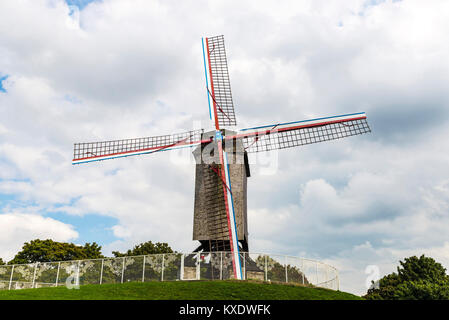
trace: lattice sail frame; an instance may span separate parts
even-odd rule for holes
[[[268,133],[262,133],[258,135],[244,137],[243,142],[245,150],[249,153],[275,150],[294,147],[315,143],[338,139],[351,136],[367,133],[371,131],[366,119],[360,119],[314,126],[282,131],[275,129],[272,130]]]
[[[204,130],[194,130],[176,134],[130,139],[113,140],[109,141],[78,143],[74,143],[74,157],[72,161],[73,164],[104,160],[129,156],[147,154],[162,151],[171,150],[184,147],[193,147],[207,141],[200,141]]]
[[[249,153],[288,148],[337,139],[371,132],[364,112],[352,114],[316,119],[243,129],[236,135],[223,136],[224,140],[235,139],[242,139],[245,150]],[[131,139],[127,139],[96,142],[74,143],[74,157],[72,163],[76,164],[151,153],[185,147],[193,147],[203,143],[210,143],[211,139],[202,140],[203,129],[175,134]]]
[[[243,143],[245,151],[250,153],[255,152],[268,151],[293,147],[337,139],[371,132],[371,130],[367,122],[365,112],[330,117],[269,125],[245,129],[240,130],[239,134],[224,136],[225,140],[241,139]]]
[[[205,61],[209,73],[208,90],[213,102],[216,123],[216,127],[229,126],[233,126],[237,125],[230,83],[224,40],[224,35],[206,38],[207,61]]]

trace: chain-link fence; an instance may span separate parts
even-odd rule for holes
[[[234,279],[232,256],[230,252],[203,252],[199,253],[177,253],[148,255],[73,261],[50,262],[18,265],[0,265],[0,290],[63,286],[72,286],[90,284],[161,281],[204,280],[219,280]],[[241,252],[240,256],[243,276],[245,280],[256,280],[302,284],[339,290],[339,278],[337,269],[322,262],[289,256]]]

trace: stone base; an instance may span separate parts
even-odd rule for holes
[[[197,280],[197,274],[196,267],[184,267],[184,271],[183,280]]]
[[[263,281],[266,279],[264,279],[265,277],[264,272],[252,271],[247,271],[246,274],[246,279],[249,280],[259,280]]]

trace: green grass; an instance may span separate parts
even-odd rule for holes
[[[251,281],[193,281],[130,283],[118,284],[88,285],[82,286],[78,289],[69,289],[65,287],[11,290],[0,290],[0,300],[124,300],[128,299],[137,300],[236,300],[244,299],[249,300],[358,300],[362,298],[348,293],[319,288],[315,288],[293,285],[257,282]]]

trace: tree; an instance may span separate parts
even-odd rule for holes
[[[380,279],[378,288],[370,288],[364,298],[372,300],[387,300],[416,299],[420,300],[449,299],[449,277],[446,273],[446,269],[432,258],[423,255],[419,257],[413,256],[400,261],[400,265],[397,269],[397,273],[392,273]]]
[[[387,275],[380,279],[378,285],[378,289],[374,288],[370,288],[364,298],[371,300],[394,300],[397,287],[401,282],[399,278],[398,274],[394,273]]]
[[[100,247],[97,243],[93,242],[92,244],[86,242],[83,248],[83,249],[85,253],[88,258],[86,259],[90,259],[103,258],[103,256],[101,253],[101,245]]]
[[[2,259],[1,257],[0,259],[0,265],[5,265],[5,263]]]
[[[148,241],[135,246],[132,250],[129,250],[125,253],[121,253],[117,251],[113,251],[112,253],[115,257],[132,256],[155,254],[172,253],[174,252],[167,243],[162,243],[158,242],[154,244],[150,241]]]
[[[407,258],[406,257],[404,262],[400,261],[400,267],[398,267],[398,274],[399,278],[403,281],[427,281],[435,283],[448,280],[448,276],[446,274],[446,269],[439,263],[438,263],[433,259],[429,257],[422,256],[418,258],[414,256]]]
[[[56,242],[50,239],[44,240],[37,239],[24,244],[21,251],[17,253],[15,257],[8,264],[25,264],[37,262],[46,262],[63,261],[74,260],[91,259],[102,258],[101,250],[101,246],[95,243],[87,243],[83,246],[78,246],[72,243]]]
[[[396,293],[395,298],[399,299],[416,300],[449,300],[449,282],[438,282],[434,283],[427,281],[406,281],[398,286]]]

